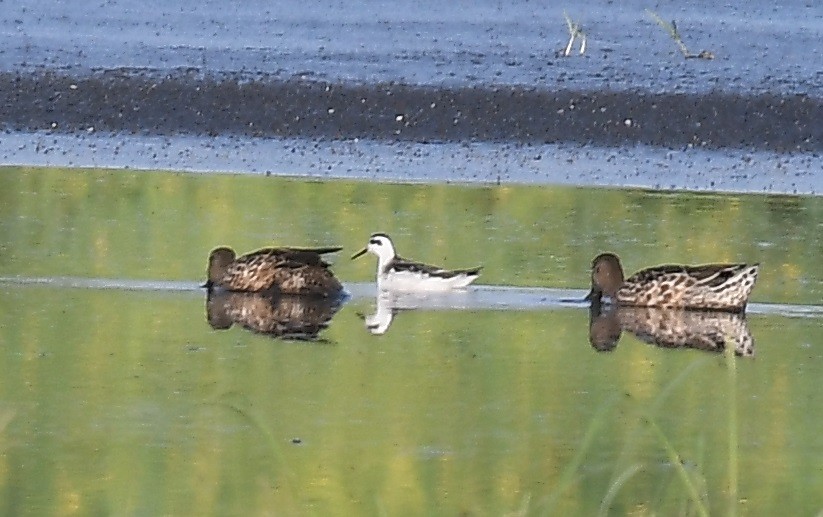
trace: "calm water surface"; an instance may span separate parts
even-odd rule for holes
[[[721,196],[571,188],[412,186],[343,182],[319,183],[271,178],[45,169],[4,169],[0,171],[0,340],[0,512],[7,514],[458,514],[681,514],[720,513],[813,515],[823,509],[823,419],[819,380],[823,375],[823,335],[819,310],[791,311],[791,307],[819,306],[823,300],[823,199],[773,196]],[[381,307],[361,286],[373,278],[374,259],[347,260],[378,229],[393,235],[402,254],[448,265],[486,265],[481,283],[583,293],[590,258],[604,249],[620,253],[628,270],[663,262],[758,261],[763,265],[752,301],[789,308],[784,311],[753,311],[742,323],[754,341],[753,357],[654,346],[625,330],[611,353],[592,347],[588,309],[563,303],[496,309],[481,304],[422,301],[418,310],[399,310],[381,336],[365,328]],[[344,245],[334,270],[355,294],[310,341],[282,340],[235,326],[219,331],[208,324],[205,295],[192,287],[202,279],[208,250],[222,243],[243,251],[269,244]],[[27,278],[86,278],[75,285],[23,283]],[[112,289],[98,289],[95,279],[109,279]]]

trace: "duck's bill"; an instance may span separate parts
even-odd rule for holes
[[[367,248],[364,248],[362,249],[353,255],[351,256],[351,260],[353,260],[363,255],[368,251]]]
[[[586,296],[583,300],[584,301],[594,301],[596,298],[599,302],[599,293],[596,293],[596,289],[592,289]]]

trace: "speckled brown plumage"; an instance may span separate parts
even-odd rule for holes
[[[630,332],[643,341],[663,348],[690,348],[707,351],[719,352],[731,347],[738,356],[750,357],[754,355],[754,341],[746,323],[744,314],[725,311],[702,311],[676,310],[647,307],[619,307],[593,308],[590,321],[590,342],[595,349],[603,351],[612,349],[616,346],[622,330]]]
[[[604,253],[595,258],[592,264],[592,289],[587,298],[598,304],[604,295],[620,305],[632,306],[734,311],[743,311],[756,281],[759,265],[735,264],[715,264],[695,266],[671,265],[658,266],[642,270],[624,280],[622,267],[617,256],[610,253]]]
[[[254,332],[284,339],[315,340],[323,329],[327,328],[332,318],[341,305],[339,299],[325,297],[238,292],[221,290],[208,292],[206,305],[207,320],[213,329],[220,330],[229,329],[234,323]]]
[[[211,251],[209,259],[207,288],[219,287],[227,290],[249,292],[274,291],[284,294],[301,295],[336,296],[342,292],[342,286],[332,273],[329,264],[322,259],[323,254],[341,251],[341,247],[313,248],[265,248],[237,257],[231,248],[221,247]]]

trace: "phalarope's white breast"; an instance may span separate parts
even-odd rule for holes
[[[395,248],[389,236],[383,233],[375,233],[370,236],[367,246],[352,256],[354,260],[369,251],[378,257],[377,276],[378,288],[382,290],[411,291],[443,291],[463,288],[467,286],[477,278],[482,267],[463,269],[448,270],[440,267],[412,261],[402,258],[397,255]]]

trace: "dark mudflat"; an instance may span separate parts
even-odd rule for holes
[[[32,73],[0,72],[0,118],[5,131],[33,131],[45,129],[63,132],[101,131],[167,135],[227,135],[253,137],[357,138],[422,142],[499,142],[540,143],[569,142],[616,146],[635,144],[672,147],[736,148],[785,152],[818,152],[823,150],[823,99],[797,94],[741,94],[730,92],[688,93],[655,93],[640,91],[550,91],[520,86],[489,86],[435,87],[385,83],[369,84],[336,84],[303,80],[244,80],[235,77],[211,78],[179,71],[158,76],[155,72],[114,70],[76,77],[60,72]]]
[[[461,5],[439,1],[370,3],[366,6],[331,0],[316,2],[250,0],[229,5],[221,0],[105,0],[92,9],[72,3],[13,3],[0,10],[0,129],[7,133],[0,143],[1,163],[282,172],[297,174],[431,181],[568,182],[674,188],[815,193],[821,190],[819,155],[823,145],[823,11],[816,1],[796,0],[780,7],[762,0],[732,6],[697,0],[653,7],[663,19],[675,21],[689,52],[711,51],[715,59],[685,59],[672,39],[649,17],[647,2],[598,0],[568,7],[570,17],[581,24],[589,37],[585,55],[558,56],[568,39],[562,8],[539,2],[501,3],[483,0]],[[359,142],[355,151],[341,161],[335,142]],[[694,156],[694,150],[724,153]],[[237,159],[220,161],[228,153],[236,153]],[[688,158],[679,165],[671,156]]]

